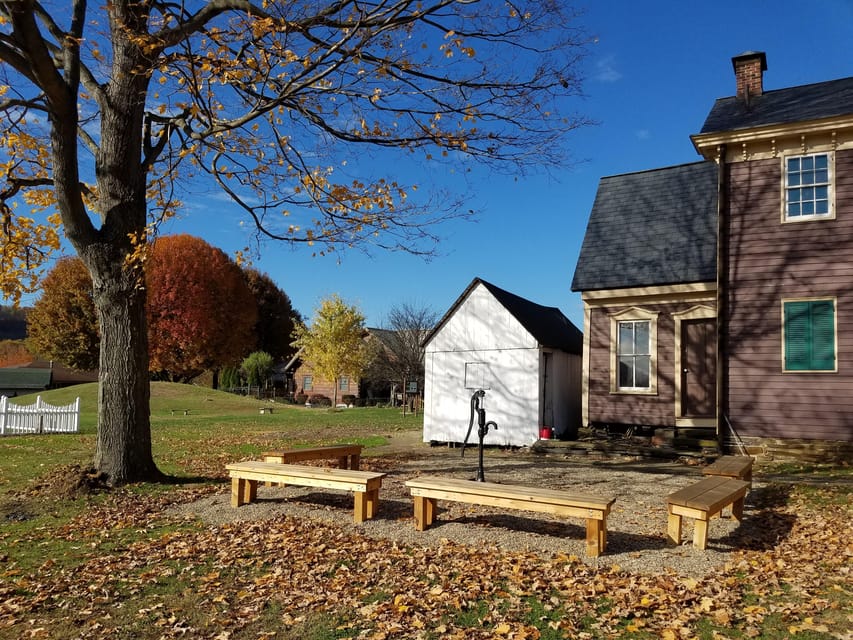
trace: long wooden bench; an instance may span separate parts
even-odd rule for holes
[[[269,451],[261,454],[265,461],[289,464],[310,460],[329,459],[337,459],[339,468],[344,469],[359,469],[362,445],[350,444],[333,445],[309,448],[280,450],[281,451]]]
[[[750,485],[747,481],[712,475],[667,496],[668,514],[668,524],[667,531],[670,541],[677,545],[681,544],[682,517],[689,517],[695,519],[693,545],[703,550],[707,547],[708,529],[708,521],[721,513],[724,508],[731,505],[733,517],[739,521],[742,519],[744,499]]]
[[[549,513],[553,515],[586,518],[586,551],[589,556],[598,557],[606,548],[606,519],[615,500],[571,493],[559,490],[429,476],[422,476],[405,482],[414,499],[414,517],[416,530],[423,531],[435,521],[437,499],[482,505]]]
[[[378,509],[379,492],[385,473],[368,472],[348,469],[322,468],[263,461],[249,461],[225,465],[232,479],[231,505],[236,507],[253,502],[257,496],[257,487],[259,482],[268,482],[292,485],[336,489],[354,492],[355,499],[354,512],[354,522],[361,522],[374,517]]]
[[[702,469],[703,475],[712,476],[720,476],[752,482],[752,470],[754,459],[750,456],[746,456],[724,455]]]

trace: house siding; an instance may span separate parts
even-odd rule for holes
[[[767,438],[804,438],[844,441],[853,441],[853,256],[849,251],[853,243],[853,150],[838,150],[835,155],[835,219],[781,223],[782,159],[755,160],[727,165],[728,203],[726,226],[729,242],[726,275],[727,284],[725,356],[729,364],[724,410],[731,423],[741,436]],[[822,297],[836,298],[837,372],[783,373],[782,348],[782,299]]]
[[[587,403],[587,415],[588,423],[640,425],[647,426],[674,427],[676,423],[675,406],[675,321],[673,314],[686,311],[696,306],[697,301],[660,304],[644,304],[641,299],[631,304],[593,307],[589,314],[589,325],[585,330],[589,332],[589,361]],[[657,391],[655,395],[611,393],[610,387],[611,349],[611,315],[632,307],[657,314]]]
[[[335,394],[335,384],[322,378],[316,374],[310,364],[303,363],[296,370],[293,377],[296,395],[304,394],[308,396],[321,395],[328,397],[331,402],[336,397],[339,403],[342,401],[343,396],[348,395],[359,397],[359,382],[357,378],[349,376],[349,386],[348,390],[337,390],[337,396]],[[305,376],[313,376],[313,388],[308,391],[304,390],[303,382]]]

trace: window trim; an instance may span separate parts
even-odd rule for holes
[[[657,341],[657,328],[659,313],[635,307],[631,307],[610,315],[610,393],[624,395],[657,395],[657,372],[658,368]],[[649,372],[649,388],[623,388],[619,386],[618,371],[618,344],[619,326],[621,322],[635,322],[638,321],[649,321],[649,352],[650,357]]]
[[[340,376],[338,384],[339,386],[339,391],[349,391],[350,380],[349,376]]]
[[[781,369],[784,374],[799,374],[806,373],[829,374],[838,373],[838,304],[837,297],[833,296],[818,297],[786,298],[782,299],[780,307],[781,315]],[[832,302],[833,308],[833,350],[834,364],[832,368],[822,369],[787,369],[786,350],[787,342],[785,316],[785,312],[786,304],[799,302]]]
[[[303,392],[313,391],[313,375],[303,375],[303,381],[302,388]]]
[[[825,220],[834,220],[836,216],[835,201],[835,155],[833,150],[814,150],[808,153],[787,154],[781,156],[781,223],[786,224],[792,224]],[[821,214],[812,214],[788,217],[788,173],[787,164],[790,159],[820,156],[824,154],[827,158],[827,188],[828,212]]]

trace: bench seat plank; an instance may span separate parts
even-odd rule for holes
[[[722,476],[740,480],[752,481],[752,470],[754,459],[750,456],[743,456],[727,455],[722,456],[702,470],[703,475],[712,476]]]
[[[415,528],[422,531],[434,523],[437,500],[445,500],[497,507],[541,512],[559,516],[568,516],[584,518],[587,524],[587,555],[598,556],[603,552],[606,545],[606,519],[616,498],[607,499],[544,488],[502,484],[429,476],[422,476],[405,482],[414,498]]]
[[[743,506],[745,495],[750,486],[749,482],[722,476],[710,475],[667,496],[668,516],[667,530],[669,539],[676,544],[681,543],[682,517],[694,518],[694,546],[704,550],[707,545],[708,520],[720,514],[725,507],[731,505],[734,518],[741,521],[743,512]]]
[[[264,461],[276,462],[284,464],[289,464],[311,460],[334,458],[338,460],[338,466],[343,469],[358,469],[363,446],[354,444],[332,445],[317,447],[269,451],[262,454]]]
[[[256,500],[258,482],[277,483],[351,491],[355,493],[355,505],[354,518],[356,522],[361,522],[374,516],[378,505],[378,496],[385,473],[333,468],[323,468],[264,461],[248,461],[225,465],[232,479],[232,506],[237,507]]]

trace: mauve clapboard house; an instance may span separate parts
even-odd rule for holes
[[[749,52],[733,58],[737,95],[716,100],[700,132],[690,137],[704,161],[601,179],[571,287],[585,301],[583,424],[679,428],[714,427],[724,447],[744,443],[751,453],[849,460],[853,446],[853,78],[764,92],[765,53]]]

